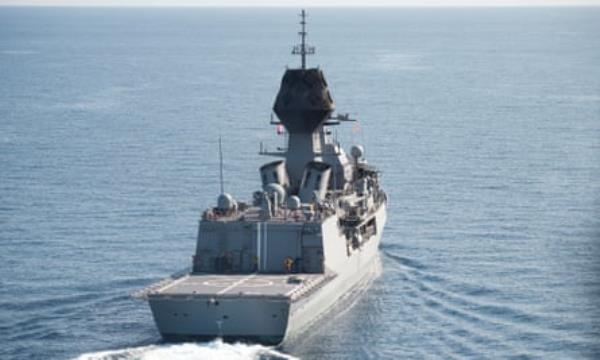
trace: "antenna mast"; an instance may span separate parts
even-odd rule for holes
[[[219,150],[220,170],[220,193],[223,194],[224,194],[224,190],[223,171],[223,163],[222,144],[222,139],[220,135],[219,137]]]
[[[292,51],[292,55],[301,55],[301,69],[304,70],[306,69],[306,55],[311,55],[315,53],[315,46],[307,46],[306,41],[306,37],[307,33],[305,28],[306,22],[306,13],[303,8],[300,14],[301,18],[300,25],[301,23],[301,31],[298,33],[301,37],[301,44],[295,46]]]

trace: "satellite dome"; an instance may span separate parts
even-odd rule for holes
[[[287,205],[290,210],[296,210],[300,209],[301,205],[301,201],[299,197],[295,195],[288,197]]]
[[[223,193],[219,195],[217,203],[217,208],[222,211],[224,212],[229,211],[235,208],[236,204],[235,200],[233,199],[232,195],[231,195],[227,193]]]

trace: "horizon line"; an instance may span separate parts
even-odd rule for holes
[[[224,9],[232,9],[236,8],[241,9],[263,8],[278,9],[300,8],[309,9],[343,9],[362,8],[366,9],[370,8],[377,9],[412,8],[543,8],[596,7],[600,7],[600,3],[561,3],[539,4],[458,4],[452,5],[428,4],[384,5],[371,4],[369,5],[358,4],[354,5],[321,5],[317,4],[309,6],[293,5],[266,5],[262,4],[252,5],[242,5],[238,4],[224,5],[194,4],[149,4],[141,5],[133,4],[127,5],[105,4],[32,4],[0,3],[0,7],[31,8],[137,8],[201,8]]]

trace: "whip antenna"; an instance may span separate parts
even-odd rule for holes
[[[220,135],[219,137],[219,149],[220,173],[220,193],[223,194],[224,194],[224,190],[223,171],[223,163],[222,144],[222,139]]]

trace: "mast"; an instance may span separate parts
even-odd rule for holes
[[[303,8],[300,14],[301,18],[300,25],[301,23],[301,31],[297,33],[301,36],[301,44],[295,46],[292,51],[292,55],[301,55],[301,69],[304,70],[306,69],[306,55],[311,55],[315,53],[315,46],[308,46],[306,43],[306,34],[307,36],[306,27],[306,13]]]
[[[299,188],[306,165],[312,161],[320,161],[322,157],[324,138],[323,126],[329,118],[335,107],[323,73],[320,69],[308,67],[306,63],[306,55],[311,55],[315,53],[315,47],[307,45],[306,38],[307,34],[306,27],[306,11],[302,10],[300,14],[300,44],[293,47],[292,54],[301,56],[301,67],[292,69],[288,68],[283,76],[280,88],[273,109],[275,113],[289,135],[287,150],[285,154],[285,161],[291,187],[294,192]]]

